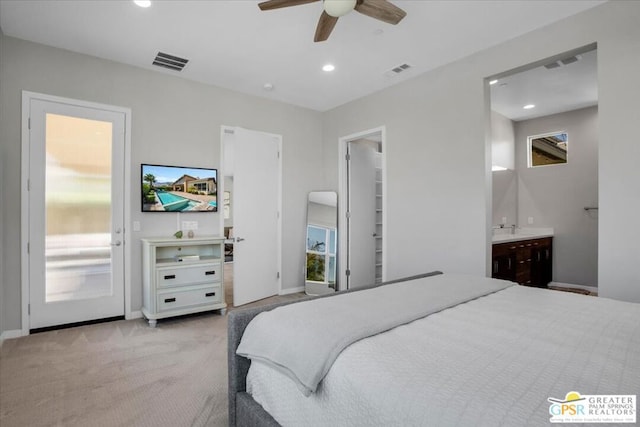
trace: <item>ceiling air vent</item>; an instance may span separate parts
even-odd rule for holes
[[[397,66],[386,72],[385,71],[385,76],[389,77],[393,77],[402,73],[412,68],[412,66],[406,63],[404,63]]]
[[[559,67],[568,65],[576,62],[580,60],[581,56],[579,55],[575,55],[577,56],[572,56],[544,65],[545,68],[550,69],[554,69]]]
[[[189,60],[161,52],[159,51],[152,64],[158,66],[170,69],[176,71],[181,71],[185,67]]]
[[[568,65],[572,63],[577,62],[580,58],[577,56],[570,56],[572,57],[565,58],[560,61],[565,65]]]

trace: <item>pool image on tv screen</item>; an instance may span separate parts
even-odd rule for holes
[[[141,164],[142,212],[217,212],[217,170],[213,169],[158,165]]]

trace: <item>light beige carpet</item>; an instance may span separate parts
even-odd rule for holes
[[[204,426],[228,426],[226,331],[227,317],[211,312],[195,316],[160,320],[157,328],[149,328],[144,319],[125,320],[40,333],[17,339],[5,340],[0,350],[0,423],[1,427],[28,426],[151,426],[155,427]],[[253,304],[264,304],[304,296],[296,294],[271,298]]]

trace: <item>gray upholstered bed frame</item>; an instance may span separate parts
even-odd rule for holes
[[[442,273],[436,271],[386,282],[379,284],[356,289],[343,291],[318,297],[307,297],[287,302],[231,311],[228,316],[228,377],[229,385],[228,389],[229,407],[229,425],[241,427],[258,426],[279,426],[272,416],[246,392],[246,378],[250,364],[250,360],[236,355],[236,351],[246,327],[255,316],[261,312],[271,310],[279,306],[290,304],[317,298],[330,297],[344,293],[360,291],[384,285],[436,275]]]

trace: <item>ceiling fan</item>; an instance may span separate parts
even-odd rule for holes
[[[318,23],[315,34],[314,41],[319,42],[327,40],[339,18],[354,10],[365,15],[382,21],[394,25],[398,24],[406,15],[405,11],[385,0],[323,0],[323,11]],[[270,0],[259,3],[259,8],[263,11],[299,5],[316,2],[321,0]]]

